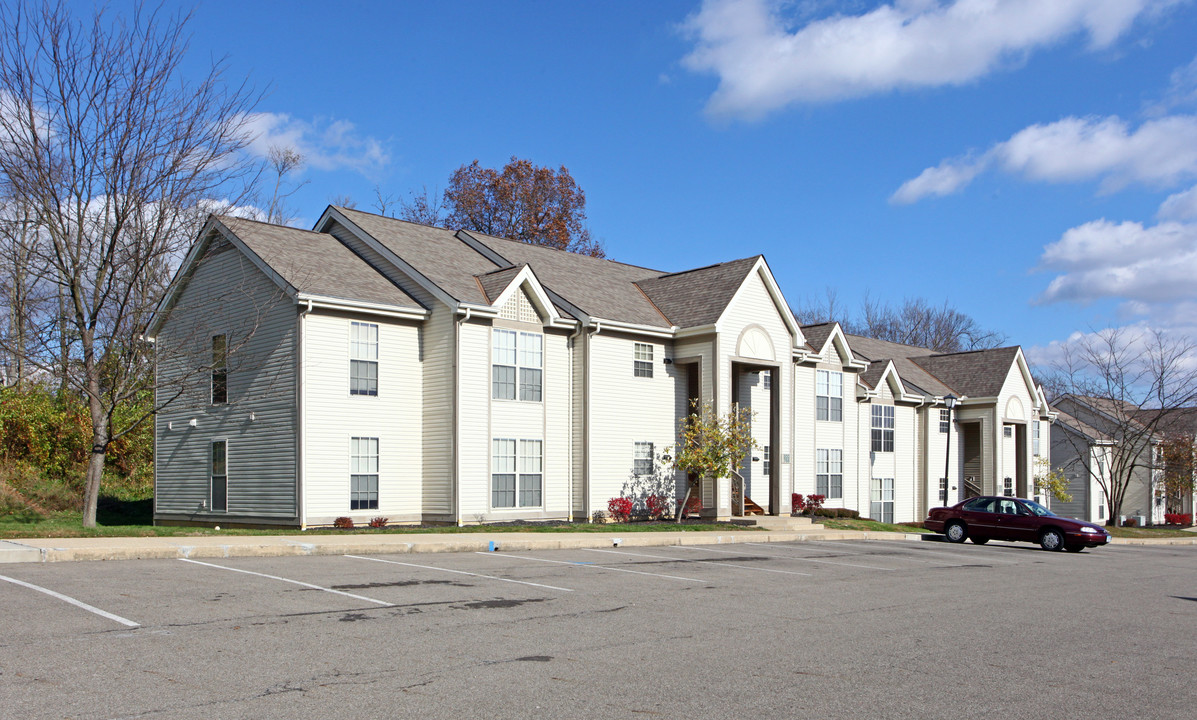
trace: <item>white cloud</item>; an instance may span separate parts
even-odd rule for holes
[[[1192,281],[1197,275],[1197,224],[1168,222],[1148,227],[1136,222],[1115,223],[1099,220],[1070,229],[1056,242],[1046,247],[1040,262],[1041,269],[1060,271],[1037,301],[1044,303],[1070,301],[1086,303],[1105,298],[1120,298],[1129,302],[1123,309],[1132,314],[1155,314],[1155,305],[1197,300],[1197,285]]]
[[[1192,188],[1169,196],[1162,204],[1156,216],[1166,220],[1197,220],[1197,185]]]
[[[1178,106],[1191,106],[1197,104],[1197,57],[1188,64],[1176,69],[1171,73],[1169,86],[1162,100],[1147,107],[1146,111],[1150,114],[1163,114]]]
[[[701,9],[687,20],[684,27],[697,43],[682,63],[693,71],[715,73],[720,85],[707,104],[708,113],[718,116],[757,118],[792,103],[830,101],[887,92],[899,89],[964,84],[1025,58],[1030,52],[1077,35],[1087,36],[1091,48],[1105,48],[1128,30],[1138,17],[1172,4],[1177,0],[899,0],[858,15],[838,14],[808,22],[792,32],[777,0],[706,0]]]
[[[1103,191],[1113,191],[1133,182],[1166,187],[1197,176],[1197,115],[1176,115],[1148,120],[1133,130],[1119,117],[1065,118],[1054,123],[1030,125],[982,154],[969,158],[950,158],[907,181],[891,196],[891,202],[905,204],[933,195],[941,196],[961,190],[983,171],[993,166],[1029,179],[1047,182],[1101,181]]]
[[[312,121],[299,120],[287,114],[271,113],[255,113],[245,118],[245,130],[249,139],[248,150],[255,155],[265,158],[271,147],[279,146],[293,148],[304,157],[304,165],[320,170],[350,169],[366,175],[382,170],[391,160],[383,141],[359,134],[352,122],[319,118]]]

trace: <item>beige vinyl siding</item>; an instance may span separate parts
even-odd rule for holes
[[[542,424],[537,421],[530,435],[507,434],[503,432],[515,432],[515,428],[505,428],[500,432],[492,426],[491,409],[491,324],[472,321],[461,323],[459,334],[460,345],[459,370],[460,413],[458,462],[460,502],[459,512],[462,522],[477,522],[481,519],[493,519],[490,510],[490,474],[491,439],[495,437],[539,439]]]
[[[817,437],[816,433],[817,429],[816,417],[815,403],[816,391],[816,368],[808,365],[794,365],[794,389],[792,401],[792,417],[795,428],[793,453],[791,457],[791,465],[794,477],[792,492],[808,495],[815,492],[816,485],[815,470]]]
[[[587,339],[584,331],[568,340],[572,375],[571,380],[572,386],[570,416],[571,420],[570,439],[572,446],[572,454],[573,512],[576,518],[589,520],[586,490],[587,466],[587,414],[588,410],[587,387],[586,347]]]
[[[305,513],[308,525],[327,525],[338,516],[348,516],[360,523],[377,516],[386,516],[393,522],[413,522],[422,519],[422,460],[421,425],[422,369],[419,360],[420,328],[418,323],[363,315],[314,312],[304,318],[304,349]],[[370,437],[379,439],[379,508],[367,510],[350,511],[350,437]],[[355,321],[378,325],[378,396],[349,394],[350,324]]]
[[[1026,496],[1033,497],[1033,475],[1034,467],[1033,446],[1030,423],[1034,416],[1034,408],[1035,398],[1034,389],[1028,386],[1020,370],[1017,361],[1011,366],[998,398],[996,408],[1001,417],[1001,422],[997,429],[998,441],[1002,450],[996,488],[1001,495],[1003,477],[1011,477],[1015,484],[1015,491],[1017,495],[1017,468],[1018,464],[1017,443],[1017,428],[1013,430],[1011,438],[1005,438],[1000,425],[1010,423],[1024,428],[1025,443],[1022,461],[1026,469]],[[1004,443],[1009,443],[1008,449]]]
[[[297,523],[295,351],[298,310],[292,301],[233,246],[220,239],[221,251],[199,262],[156,338],[160,402],[181,383],[182,395],[155,417],[156,455],[155,511],[157,518],[217,521],[251,515],[266,521]],[[228,441],[228,512],[216,513],[200,510],[209,497],[210,443],[217,438]],[[228,404],[211,405],[211,374],[197,369],[212,363],[212,335],[225,334],[228,339]]]
[[[919,412],[919,424],[923,439],[919,446],[924,449],[918,463],[922,470],[925,491],[922,505],[917,514],[921,520],[931,507],[940,507],[943,503],[943,498],[939,488],[939,478],[943,477],[946,460],[948,463],[948,505],[954,504],[962,495],[962,485],[960,477],[962,459],[960,455],[959,434],[956,430],[958,417],[955,410],[952,414],[952,421],[949,433],[939,433],[939,422],[941,406],[930,406]],[[944,454],[950,452],[950,457]],[[950,444],[950,451],[946,446]]]
[[[635,442],[652,442],[655,454],[676,443],[676,420],[674,416],[676,385],[681,382],[676,365],[664,365],[663,358],[672,356],[672,349],[659,340],[604,331],[591,337],[590,440],[590,496],[592,509],[607,510],[608,499],[621,496],[633,475],[633,455]],[[633,373],[634,347],[636,341],[653,345],[653,378],[635,377]]]
[[[719,337],[713,334],[687,338],[677,342],[674,348],[674,357],[681,359],[698,359],[700,364],[699,390],[700,401],[715,406],[716,354]],[[685,375],[679,375],[675,388],[674,431],[676,436],[677,420],[686,416],[691,412],[688,402],[688,390]],[[702,479],[700,491],[703,508],[713,508],[715,503],[714,484],[710,479]],[[682,502],[687,491],[686,475],[679,473],[676,479],[678,502]]]
[[[570,490],[572,468],[570,460],[571,426],[571,400],[570,373],[571,353],[568,333],[561,331],[545,332],[545,360],[543,416],[544,420],[544,478],[543,493],[545,514],[557,517],[568,517],[570,510]]]
[[[772,420],[778,425],[778,447],[774,448],[779,459],[786,453],[790,453],[790,426],[793,416],[788,368],[792,356],[793,338],[767,288],[763,268],[759,268],[746,278],[718,321],[718,348],[720,361],[718,365],[719,406],[720,412],[727,412],[731,404],[732,358],[738,355],[740,340],[746,329],[753,325],[763,329],[771,342],[772,359],[760,362],[777,366],[778,370],[775,374],[776,388],[780,402],[778,416]],[[793,487],[793,479],[790,465],[778,463],[781,507],[787,507]],[[720,482],[719,511],[721,515],[730,512],[730,482]],[[752,498],[763,507],[767,507],[769,498],[768,483],[760,499]]]
[[[743,373],[740,377],[739,395],[742,405],[753,412],[752,423],[752,436],[758,447],[753,449],[745,458],[740,470],[745,482],[745,496],[755,502],[768,512],[770,497],[769,477],[764,474],[764,448],[770,441],[771,417],[769,391],[764,388],[764,374]]]

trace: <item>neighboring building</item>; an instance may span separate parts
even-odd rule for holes
[[[751,407],[757,445],[737,481],[698,479],[692,489],[709,517],[730,517],[755,504],[770,514],[789,513],[791,492],[828,495],[828,503],[894,522],[917,520],[941,500],[945,450],[951,445],[948,500],[984,493],[1031,494],[1030,474],[1039,424],[1052,418],[1018,347],[952,355],[846,335],[835,323],[799,328],[762,255],[671,274],[469,232],[430,227],[331,206],[311,232],[221,216],[209,219],[150,328],[158,350],[159,400],[179,396],[156,416],[156,522],[320,526],[346,515],[359,524],[379,515],[397,522],[471,523],[510,520],[588,519],[614,496],[662,491],[681,498],[688,480],[668,470],[660,456],[676,442],[677,422],[697,400],[726,413],[734,404]],[[944,413],[947,396],[960,398],[950,420]]]
[[[1105,524],[1107,520],[1108,500],[1104,489],[1109,487],[1111,453],[1114,443],[1111,437],[1065,412],[1057,406],[1055,410],[1058,416],[1051,428],[1051,455],[1053,468],[1063,474],[1068,483],[1067,493],[1073,498],[1068,502],[1055,501],[1053,511],[1065,516]]]

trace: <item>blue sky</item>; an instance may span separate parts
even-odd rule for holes
[[[950,303],[1045,359],[1074,333],[1112,326],[1161,327],[1192,334],[1197,317],[1197,6],[1168,0],[897,0],[891,2],[738,0],[626,2],[452,2],[329,3],[201,0],[195,8],[190,67],[226,55],[229,77],[245,76],[270,91],[259,107],[260,149],[270,143],[292,143],[308,158],[292,203],[309,226],[333,197],[348,196],[369,211],[377,185],[390,194],[443,187],[452,170],[475,159],[497,168],[514,154],[542,165],[566,165],[587,194],[589,226],[613,259],[673,271],[763,252],[794,307],[831,289],[854,312],[866,294],[885,303],[918,296]]]

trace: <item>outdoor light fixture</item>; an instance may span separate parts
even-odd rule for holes
[[[943,506],[948,507],[948,486],[950,479],[950,452],[952,421],[952,412],[958,400],[956,396],[950,394],[944,397],[944,403],[949,413],[948,420],[948,431],[945,446],[945,471],[943,495]]]
[[[673,364],[673,360],[667,357],[663,359],[663,364],[668,365]]]

